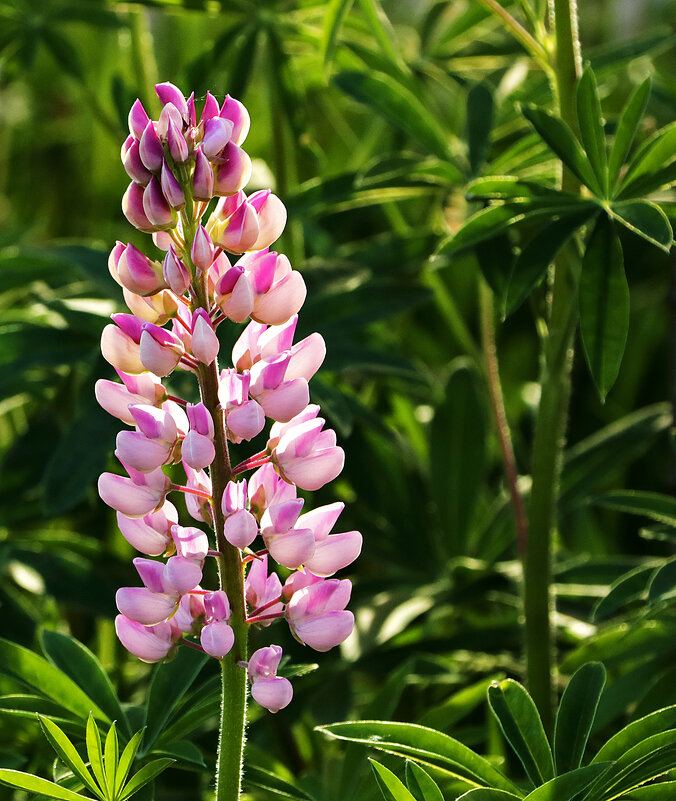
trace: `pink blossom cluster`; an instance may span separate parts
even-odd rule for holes
[[[152,234],[159,258],[149,257],[132,244],[117,243],[108,258],[111,275],[121,286],[130,313],[114,314],[102,333],[101,350],[122,381],[98,380],[95,393],[101,406],[128,426],[117,435],[115,454],[126,474],[103,473],[99,480],[99,496],[115,510],[122,536],[144,556],[133,560],[142,585],[118,590],[116,630],[125,648],[147,663],[162,660],[182,643],[221,659],[234,649],[233,598],[222,588],[210,590],[202,586],[205,560],[223,556],[219,548],[234,548],[244,574],[245,624],[263,627],[285,618],[296,640],[324,652],[344,641],[353,628],[354,616],[347,609],[352,583],[333,576],[358,556],[363,541],[358,531],[332,533],[345,504],[335,503],[307,511],[296,489],[317,490],[342,472],[344,453],[310,397],[308,383],[324,361],[325,344],[318,332],[294,343],[299,311],[307,295],[304,280],[284,256],[269,249],[285,228],[286,211],[281,201],[268,190],[244,194],[251,171],[251,160],[241,147],[250,126],[245,106],[227,95],[222,106],[208,93],[198,123],[192,94],[188,99],[171,83],[155,87],[163,109],[155,122],[137,99],[129,114],[130,134],[122,149],[122,162],[132,181],[121,204],[128,220],[138,229]],[[257,650],[245,664],[255,700],[275,713],[291,701],[292,685],[277,673],[283,653],[279,645]],[[192,373],[200,382],[202,398],[194,404],[170,394],[161,381],[178,369]],[[238,325],[249,320],[231,351],[231,367],[217,367],[220,344],[216,329],[227,320]],[[230,467],[230,454],[262,432],[271,419],[265,448]],[[183,525],[168,495],[177,491],[184,493],[187,511],[195,525]],[[227,465],[228,482],[216,494],[210,473],[215,462]],[[202,382],[208,373],[215,379],[217,399],[205,397]],[[214,196],[219,198],[204,225],[202,221]],[[284,583],[275,570],[272,561],[286,569]],[[185,477],[183,484],[172,481],[178,468]],[[215,531],[213,543],[200,523]]]

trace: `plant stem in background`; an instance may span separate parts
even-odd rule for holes
[[[498,436],[514,516],[518,551],[521,558],[524,559],[527,547],[527,520],[522,496],[518,486],[518,473],[509,425],[507,419],[500,380],[495,333],[493,293],[484,280],[480,278],[479,289],[482,346],[486,381],[489,393],[491,407]]]
[[[553,692],[551,615],[552,609],[551,586],[552,535],[557,523],[556,512],[559,494],[559,483],[571,386],[574,337],[577,322],[576,293],[579,264],[576,254],[569,249],[563,252],[555,263],[549,305],[548,331],[544,344],[541,381],[541,395],[534,435],[531,469],[532,485],[528,525],[529,536],[524,571],[527,676],[530,691],[542,717],[545,730],[551,733],[553,722]],[[550,5],[556,34],[555,89],[560,117],[576,130],[575,89],[580,70],[580,52],[577,28],[577,8],[574,0],[551,0]],[[562,177],[562,188],[569,192],[579,192],[579,183],[565,170]]]

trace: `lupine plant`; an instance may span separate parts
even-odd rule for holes
[[[284,205],[268,190],[244,194],[251,172],[250,158],[241,147],[250,126],[246,107],[228,95],[221,104],[208,92],[198,121],[193,94],[187,99],[176,86],[166,82],[155,87],[163,108],[157,120],[151,120],[139,100],[132,107],[121,160],[132,181],[121,204],[128,220],[140,231],[151,234],[162,260],[152,259],[132,244],[116,243],[108,264],[131,313],[115,315],[102,334],[101,351],[122,381],[99,380],[95,396],[103,408],[128,426],[117,435],[115,454],[127,474],[104,473],[99,480],[100,497],[116,511],[120,532],[144,556],[133,560],[143,586],[121,588],[117,594],[116,632],[123,645],[141,660],[152,663],[167,659],[180,647],[194,648],[220,661],[222,673],[221,720],[215,790],[218,801],[240,798],[248,678],[254,700],[273,713],[290,704],[293,693],[290,681],[278,674],[283,650],[275,643],[249,654],[248,630],[285,618],[295,638],[322,653],[344,641],[353,628],[349,580],[330,578],[356,558],[362,546],[359,532],[331,533],[345,505],[339,502],[303,512],[304,500],[296,490],[317,490],[341,473],[345,455],[309,395],[308,382],[324,360],[325,346],[319,333],[294,343],[297,315],[306,297],[304,280],[284,256],[270,249],[287,222]],[[200,390],[195,403],[169,393],[161,381],[178,368],[192,374]],[[232,349],[231,366],[219,368],[218,326],[248,322]],[[241,458],[240,446],[261,434],[269,417],[273,421],[264,449]],[[184,493],[188,515],[204,527],[186,524],[168,497],[171,492]],[[203,587],[203,568],[210,558],[218,563],[219,586]],[[184,479],[179,484],[163,468],[180,464]],[[273,564],[287,568],[283,584]],[[209,217],[204,219],[213,198],[219,198]]]

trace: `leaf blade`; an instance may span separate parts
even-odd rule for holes
[[[586,746],[591,730],[602,691],[605,684],[606,674],[604,667],[600,662],[585,664],[575,672],[563,694],[556,717],[554,739],[554,754],[557,774],[576,769],[581,766]]]

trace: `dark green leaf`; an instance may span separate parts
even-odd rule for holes
[[[643,144],[632,159],[619,188],[619,197],[626,197],[634,194],[635,187],[639,186],[642,179],[647,176],[656,176],[659,184],[659,177],[672,162],[676,156],[676,123],[672,123],[658,131]],[[669,181],[665,178],[664,184]]]
[[[0,639],[0,673],[5,675],[29,687],[40,694],[58,703],[65,709],[84,719],[92,712],[101,719],[107,720],[106,715],[67,675],[41,657],[29,650],[6,640]]]
[[[611,767],[610,763],[600,763],[579,768],[552,779],[526,796],[525,801],[572,801],[599,776],[604,774]]]
[[[609,593],[593,608],[593,620],[602,620],[611,616],[626,605],[642,598],[645,594],[650,575],[654,572],[654,566],[640,566],[620,578],[612,584]]]
[[[443,796],[437,784],[417,763],[407,760],[406,765],[406,783],[409,790],[417,801],[444,801]]]
[[[676,796],[676,781],[668,781],[637,788],[633,789],[627,794],[622,795],[622,801],[672,801]]]
[[[344,17],[349,11],[354,0],[330,0],[327,4],[324,13],[324,23],[322,32],[321,45],[322,60],[325,70],[331,62],[336,46],[338,36]]]
[[[135,758],[143,736],[143,729],[134,734],[127,744],[122,753],[119,760],[115,781],[115,794],[117,795],[124,784],[126,780]]]
[[[393,125],[402,130],[415,141],[442,159],[449,158],[448,137],[429,108],[407,88],[389,76],[383,75],[371,75],[359,72],[346,71],[336,75],[335,80],[339,88],[361,102],[370,106],[383,116]]]
[[[551,749],[538,712],[533,700],[522,685],[510,678],[488,687],[488,701],[506,738],[521,762],[530,780],[535,787],[554,777],[554,767]]]
[[[490,138],[493,121],[493,95],[490,89],[484,84],[476,84],[469,92],[467,96],[467,139],[468,143],[470,168],[473,175],[478,173],[486,157],[490,143]]]
[[[592,763],[604,762],[617,760],[624,754],[638,744],[656,734],[672,729],[676,727],[676,705],[674,705],[654,712],[629,724],[616,734],[611,737],[601,748],[592,760]]]
[[[513,799],[523,798],[523,796],[518,796],[502,790],[487,788],[476,788],[459,796],[457,801],[513,801]]]
[[[248,764],[244,776],[245,785],[261,788],[277,796],[294,801],[316,801],[313,797],[309,795],[302,789],[281,778],[270,771],[257,765]]]
[[[163,663],[156,668],[149,691],[145,724],[146,728],[142,751],[142,755],[147,754],[162,732],[177,704],[190,687],[208,660],[207,656],[187,648],[181,648],[173,660],[167,663]],[[171,699],[171,703],[167,703],[167,699]]]
[[[597,220],[587,244],[583,260],[579,289],[580,327],[585,354],[592,377],[602,400],[613,385],[618,375],[625,347],[629,322],[629,291],[625,274],[621,244],[612,224],[606,215],[600,215]]]
[[[654,603],[673,600],[676,595],[676,561],[670,561],[656,571],[649,585],[648,596],[649,600]]]
[[[611,189],[615,188],[622,168],[626,160],[636,135],[649,97],[652,81],[648,78],[635,89],[622,111],[618,124],[609,158],[609,180]]]
[[[631,514],[644,516],[661,523],[676,527],[676,498],[658,493],[632,490],[622,490],[603,494],[594,498],[594,504],[600,506]]]
[[[119,745],[115,723],[113,722],[107,734],[105,742],[104,751],[105,772],[106,784],[108,788],[109,796],[113,794],[116,785],[118,758],[119,760]]]
[[[557,155],[568,169],[597,196],[603,196],[602,188],[589,161],[568,125],[558,118],[550,115],[544,111],[533,106],[525,106],[522,110],[524,115],[553,152]]]
[[[123,801],[133,795],[146,785],[167,768],[174,763],[174,759],[163,758],[151,761],[134,774],[124,787],[119,797],[119,801]]]
[[[96,724],[91,714],[87,720],[86,735],[86,744],[88,757],[92,772],[101,789],[105,792],[107,786],[100,733]]]
[[[597,213],[597,209],[591,207],[581,212],[562,215],[551,223],[542,227],[523,249],[513,264],[507,289],[506,300],[506,313],[509,314],[517,309],[543,277],[559,251],[570,239],[581,226],[588,222],[591,216]]]
[[[55,631],[43,630],[40,636],[42,648],[50,662],[76,682],[110,719],[120,721],[128,732],[126,717],[108,676],[93,653],[82,644],[70,636]]]
[[[66,788],[54,783],[35,776],[14,770],[4,769],[0,769],[0,781],[14,787],[43,795],[51,799],[59,799],[59,801],[89,801],[88,797],[79,794]]]
[[[572,677],[562,696],[556,718],[554,738],[554,752],[557,775],[581,767],[585,750],[603,688],[605,684],[606,674],[604,666],[597,661],[581,666]]]
[[[629,230],[666,252],[670,250],[673,239],[673,234],[671,225],[666,215],[658,205],[645,200],[637,200],[611,204],[608,212],[620,223]]]
[[[486,760],[461,743],[442,733],[414,724],[379,721],[357,721],[339,723],[318,727],[319,731],[338,739],[361,743],[374,748],[409,757],[425,764],[429,764],[440,770],[457,777],[471,784],[495,787],[519,794],[518,788]]]
[[[417,801],[414,797],[400,780],[388,769],[373,759],[369,759],[375,775],[377,783],[385,800],[386,801]]]
[[[563,196],[573,201],[573,196],[566,194],[537,182],[524,180],[513,176],[494,176],[478,178],[468,184],[466,194],[468,200],[491,200],[495,199],[510,200],[525,200],[537,198],[542,199],[553,199]]]
[[[41,725],[46,738],[61,760],[80,780],[94,795],[103,798],[102,794],[87,768],[79,753],[61,729],[54,723],[48,719],[38,716]]]
[[[606,195],[608,191],[608,167],[603,123],[595,76],[591,68],[587,66],[578,82],[576,90],[576,101],[578,124],[582,143],[598,182]]]
[[[394,65],[401,67],[406,67],[400,54],[400,50],[394,45],[395,33],[379,1],[380,0],[360,0],[360,4],[374,39],[377,41],[381,51],[388,60]]]

